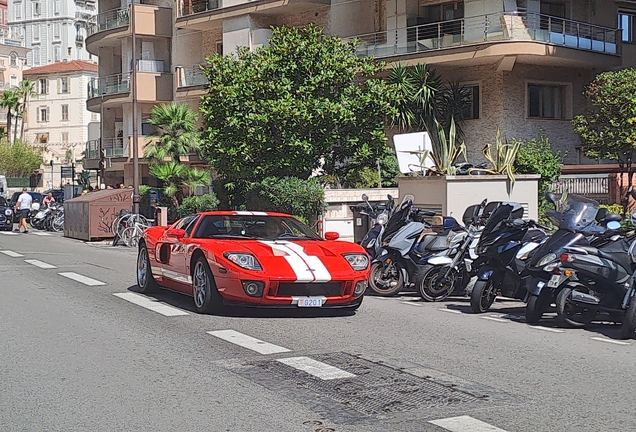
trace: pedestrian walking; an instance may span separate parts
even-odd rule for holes
[[[32,200],[31,195],[27,193],[27,188],[22,188],[22,194],[18,198],[15,208],[16,214],[20,215],[19,216],[19,223],[17,229],[13,230],[16,232],[20,232],[20,227],[24,228],[24,233],[28,233],[27,217],[31,208]]]

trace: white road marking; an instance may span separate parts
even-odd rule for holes
[[[10,232],[2,231],[4,232],[0,232],[4,235],[16,236],[20,234],[14,232]]]
[[[2,253],[8,256],[13,257],[23,257],[25,256],[21,254],[10,250],[2,250],[4,251],[0,251],[0,253]]]
[[[123,293],[114,293],[113,295],[132,303],[165,316],[182,316],[189,315],[189,313],[177,308],[165,304],[153,299],[131,292],[127,292]]]
[[[413,306],[416,306],[421,307],[422,305],[423,304],[413,302],[411,301],[402,301],[401,303]]]
[[[565,333],[565,330],[551,328],[547,327],[535,326],[529,326],[529,327],[534,329],[539,330],[557,333]]]
[[[414,297],[405,296],[404,297],[400,297],[400,300],[407,301],[418,301],[422,299],[422,298],[418,296],[419,297],[412,296]]]
[[[498,322],[507,322],[507,320],[493,317],[487,316],[483,316],[480,318],[485,319]]]
[[[88,286],[93,286],[106,285],[106,283],[93,279],[87,277],[73,272],[62,272],[64,273],[57,273],[62,276],[76,281],[84,284]]]
[[[233,330],[219,330],[217,331],[208,331],[207,333],[223,340],[257,352],[264,355],[291,351],[289,349],[268,343]]]
[[[506,432],[506,431],[476,419],[469,416],[460,416],[458,417],[454,417],[430,421],[428,422],[452,432]]]
[[[317,377],[323,380],[327,380],[356,377],[355,375],[335,367],[312,359],[307,357],[293,357],[289,358],[277,359],[277,361]]]
[[[56,266],[37,260],[27,259],[29,260],[23,260],[27,263],[33,265],[42,269],[53,269],[57,268]]]
[[[51,234],[43,232],[33,232],[34,235],[41,236],[51,236]]]
[[[591,339],[603,342],[610,343],[618,345],[632,345],[628,342],[626,342],[614,340],[606,338],[598,337],[591,337]]]
[[[462,314],[462,312],[457,310],[448,309],[444,308],[441,308],[438,310],[442,311],[457,314]]]

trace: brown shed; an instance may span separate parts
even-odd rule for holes
[[[64,224],[64,236],[84,240],[94,240],[114,237],[111,229],[112,223],[122,209],[130,211],[132,207],[132,189],[113,189],[93,192],[64,202],[65,219]]]

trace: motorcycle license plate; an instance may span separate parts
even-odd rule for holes
[[[560,275],[553,275],[550,279],[548,283],[548,287],[551,288],[556,288],[560,285],[563,280],[567,279],[568,278],[564,276],[559,274]]]
[[[305,297],[303,298],[299,298],[298,301],[298,307],[321,307],[324,299],[321,297]]]

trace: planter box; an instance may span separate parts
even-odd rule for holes
[[[441,176],[419,177],[399,177],[399,196],[402,197],[407,194],[411,194],[415,197],[414,205],[423,209],[434,211],[439,214],[453,216],[459,221],[468,206],[479,203],[484,199],[491,201],[511,201],[520,203],[524,208],[524,218],[538,220],[538,185],[539,175],[517,175],[512,189],[509,194],[509,186],[507,177],[502,175],[481,175],[477,176]]]

